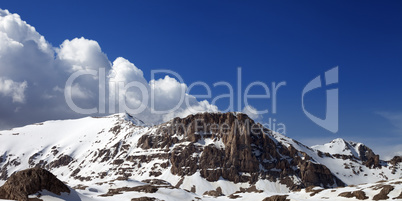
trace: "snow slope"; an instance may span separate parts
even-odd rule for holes
[[[252,186],[264,192],[236,193],[242,197],[238,200],[247,200],[254,197],[260,199],[276,194],[288,194],[290,199],[294,195],[300,199],[304,196],[303,191],[297,193],[290,191],[289,187],[278,181],[259,178],[255,184],[251,185],[247,182],[234,182],[223,179],[211,182],[202,177],[199,171],[191,175],[179,176],[172,173],[169,158],[174,149],[181,146],[187,146],[189,142],[179,141],[164,149],[156,148],[143,149],[139,143],[145,135],[154,135],[159,130],[169,126],[170,122],[154,126],[145,125],[142,121],[126,114],[116,114],[110,116],[98,118],[92,117],[70,120],[50,121],[8,130],[0,131],[0,186],[14,172],[38,166],[49,170],[60,179],[76,190],[75,194],[59,197],[42,193],[42,199],[47,200],[65,199],[70,200],[129,200],[146,195],[142,192],[126,192],[108,197],[100,196],[108,193],[110,189],[117,189],[123,187],[133,187],[145,185],[149,182],[143,180],[155,179],[165,181],[170,187],[162,187],[152,196],[164,200],[191,200],[199,197],[203,200],[231,200],[227,196]],[[295,148],[302,159],[326,166],[335,176],[348,185],[355,185],[365,183],[372,183],[382,180],[402,179],[402,172],[400,163],[394,165],[385,161],[381,161],[381,167],[375,168],[367,167],[360,158],[359,148],[363,144],[347,142],[342,139],[337,139],[325,145],[308,147],[292,139],[277,133],[270,133],[266,134],[279,147]],[[225,149],[222,140],[202,137],[193,145],[201,147],[213,146],[219,149]],[[202,195],[207,191],[216,190],[219,186],[222,190],[223,197],[215,198]],[[257,148],[252,153],[257,156],[262,155]],[[174,137],[179,140],[184,137],[175,133]],[[301,178],[292,178],[293,182],[298,182]],[[335,193],[325,190],[330,197]],[[261,171],[268,171],[261,167],[260,167]],[[275,168],[268,170],[276,172]],[[307,195],[306,199],[313,199]],[[245,175],[250,173],[241,173]]]
[[[385,161],[381,161],[381,167],[375,168],[370,168],[365,165],[363,161],[359,160],[358,147],[364,145],[360,143],[347,142],[343,139],[338,138],[324,145],[320,145],[309,147],[302,144],[293,139],[287,137],[278,133],[273,133],[273,135],[279,142],[288,146],[293,146],[298,150],[305,153],[316,162],[324,165],[331,170],[331,172],[346,184],[349,185],[355,185],[365,183],[371,183],[383,180],[389,180],[402,178],[402,164],[393,165],[389,162]],[[352,156],[350,157],[341,157],[344,156]]]
[[[156,126],[147,126],[139,120],[133,120],[133,116],[128,118],[126,114],[118,114],[101,118],[89,117],[80,119],[57,121],[49,121],[4,131],[0,131],[0,141],[2,145],[0,149],[1,160],[0,165],[0,182],[4,184],[4,179],[16,171],[38,166],[48,169],[60,179],[72,187],[83,186],[89,186],[101,193],[106,193],[109,188],[117,187],[119,181],[129,178],[127,185],[137,185],[138,181],[155,178],[164,180],[175,186],[182,178],[172,174],[169,169],[160,166],[167,161],[158,158],[160,154],[166,154],[160,149],[149,149],[145,150],[136,146],[140,137],[146,134],[152,133],[160,127]],[[227,195],[243,188],[249,187],[249,183],[237,183],[221,180],[214,182],[209,182],[197,173],[184,178],[180,188],[190,190],[196,184],[196,193],[201,194],[206,191],[213,190],[220,186]],[[258,185],[265,190],[280,192],[286,192],[290,191],[283,184],[262,180]],[[208,141],[199,141],[198,145],[207,146],[212,143],[220,143]],[[150,176],[149,172],[161,172],[158,176]],[[149,156],[153,160],[146,160]],[[133,158],[127,160],[127,156]],[[262,181],[265,185],[259,185]],[[136,125],[137,121],[141,125]]]

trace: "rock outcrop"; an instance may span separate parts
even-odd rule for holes
[[[370,168],[376,168],[381,167],[380,162],[379,155],[374,155],[367,159],[368,160],[363,163],[363,164]]]
[[[356,199],[363,200],[368,199],[368,198],[365,193],[364,191],[360,190],[356,191],[350,192],[343,192],[338,195],[339,197],[343,197],[350,198],[356,197]]]
[[[402,156],[395,156],[389,161],[392,165],[396,166],[394,165],[398,165],[397,164],[402,162]]]
[[[358,153],[360,157],[360,160],[365,161],[369,160],[370,158],[374,158],[376,155],[370,148],[366,146],[361,144],[358,148]]]
[[[17,172],[10,176],[4,185],[0,189],[0,199],[8,199],[22,201],[28,201],[28,195],[35,194],[43,190],[46,190],[55,194],[60,195],[64,192],[66,193],[70,193],[70,189],[62,182],[56,178],[53,174],[46,170],[38,168],[29,169]]]
[[[272,132],[264,127],[260,124],[255,122],[245,114],[239,113],[204,113],[200,114],[190,115],[185,118],[176,118],[162,126],[154,135],[144,135],[139,141],[139,147],[144,149],[157,148],[168,151],[168,148],[176,144],[175,148],[169,153],[169,159],[171,166],[171,172],[176,175],[183,176],[189,176],[194,174],[195,172],[200,171],[201,175],[209,181],[217,181],[220,177],[236,183],[241,182],[248,182],[253,185],[259,178],[266,179],[273,181],[279,181],[292,189],[303,188],[311,185],[315,185],[327,187],[334,186],[342,186],[345,184],[336,177],[323,165],[311,161],[307,154],[298,151],[291,146],[286,147],[280,143],[272,136]],[[300,183],[296,184],[292,179],[294,176],[302,179]]]
[[[382,188],[380,192],[373,197],[373,200],[385,200],[389,199],[388,193],[389,194],[393,189],[394,191],[394,186],[389,185],[386,185],[382,186]]]
[[[273,195],[275,196],[268,197],[262,200],[265,201],[290,201],[290,199],[287,199],[287,195]]]

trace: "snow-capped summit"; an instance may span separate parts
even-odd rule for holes
[[[359,159],[359,155],[355,148],[348,142],[341,138],[336,138],[338,139],[335,139],[330,142],[323,145],[316,145],[311,147],[314,149],[316,149],[321,151],[324,152],[332,154],[332,155],[337,154],[345,155],[354,156]]]
[[[364,144],[351,141],[347,141],[341,138],[336,138],[338,139],[335,139],[330,142],[323,145],[318,145],[312,146],[312,148],[320,151],[323,152],[329,153],[333,155],[341,155],[352,156],[363,161],[367,161],[370,158],[375,156],[376,154],[369,148],[365,145]]]

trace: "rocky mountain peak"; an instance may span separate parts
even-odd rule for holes
[[[313,146],[311,147],[322,152],[331,154],[336,157],[346,159],[346,158],[363,161],[361,162],[368,167],[373,168],[380,167],[380,162],[379,155],[376,155],[370,148],[365,145],[361,143],[357,143],[352,141],[347,141],[341,138],[337,138],[326,144]]]
[[[176,118],[167,123],[160,125],[157,131],[153,134],[142,136],[139,142],[139,146],[144,149],[157,148],[166,150],[169,154],[169,159],[172,174],[183,176],[189,176],[195,174],[198,170],[202,177],[212,182],[222,178],[236,183],[241,182],[249,182],[253,184],[259,179],[267,179],[271,181],[279,181],[287,185],[291,188],[299,188],[312,185],[331,186],[341,186],[345,184],[336,178],[325,166],[310,161],[306,154],[298,151],[292,147],[287,147],[280,143],[272,136],[272,132],[268,129],[250,119],[246,114],[240,113],[199,113],[201,114],[190,115],[184,118]],[[293,181],[295,177],[300,179],[300,181]]]

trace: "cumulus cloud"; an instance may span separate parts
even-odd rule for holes
[[[73,110],[69,105],[65,95],[71,95],[71,103],[82,109],[96,109],[91,115],[103,115],[110,113],[128,111],[148,123],[159,123],[177,116],[183,117],[193,113],[206,111],[215,112],[219,109],[207,101],[199,101],[193,96],[186,93],[187,85],[168,75],[159,79],[147,81],[144,77],[143,72],[128,60],[120,57],[111,62],[107,56],[102,50],[98,42],[81,37],[70,40],[66,40],[58,47],[54,47],[32,26],[22,20],[18,14],[13,14],[6,10],[0,10],[0,104],[0,125],[1,129],[52,119],[74,118],[87,115]],[[67,84],[73,75],[78,75]]]
[[[125,105],[133,110],[140,108],[143,105],[147,106],[148,104],[146,98],[148,98],[148,92],[149,90],[147,82],[143,76],[143,72],[139,69],[132,63],[126,59],[119,57],[113,63],[112,69],[110,71],[108,76],[109,96],[109,100],[113,100],[113,108],[115,103],[121,108],[118,108],[119,111],[124,110]]]
[[[105,68],[110,69],[111,65],[106,55],[102,51],[100,46],[97,42],[93,40],[89,40],[82,37],[80,38],[76,38],[72,40],[65,40],[60,46],[60,48],[56,48],[57,58],[64,66],[66,71],[71,73],[80,70],[97,70],[100,68]]]
[[[144,121],[152,124],[164,122],[178,116],[182,117],[199,112],[218,112],[218,107],[211,105],[206,101],[197,101],[195,97],[186,93],[188,86],[167,75],[163,78],[147,81],[143,76],[143,72],[132,63],[124,58],[118,57],[113,63],[113,65],[108,77],[109,95],[109,99],[116,103],[119,108],[119,112],[123,112],[121,107],[127,111],[131,111]]]
[[[0,30],[2,37],[3,41],[7,41],[8,44],[14,46],[22,46],[26,43],[30,41],[34,41],[38,46],[41,51],[50,53],[52,52],[51,47],[47,42],[44,37],[37,32],[33,26],[31,26],[21,19],[18,14],[12,14],[7,10],[0,10]],[[10,47],[8,46],[4,46],[5,48]]]

